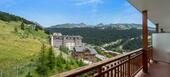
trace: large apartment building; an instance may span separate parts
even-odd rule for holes
[[[57,48],[61,46],[62,45],[66,46],[69,50],[73,50],[73,48],[79,46],[83,46],[82,39],[82,37],[80,36],[73,36],[63,35],[60,33],[53,33],[51,36],[51,44],[53,47],[57,47]]]

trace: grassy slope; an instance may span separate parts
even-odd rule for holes
[[[8,23],[9,22],[5,22],[0,20],[0,69],[3,70],[7,69],[7,70],[20,64],[23,64],[29,61],[30,61],[31,57],[32,57],[40,51],[41,46],[41,42],[38,40],[42,40],[44,41],[46,40],[41,38],[43,37],[44,39],[47,35],[42,31],[35,32],[37,31],[35,31],[33,35],[27,38],[21,38],[18,34],[14,32],[14,28],[17,27],[19,32],[20,32],[22,35],[23,31],[19,29],[19,27],[21,23],[22,22],[16,22],[12,21]]]

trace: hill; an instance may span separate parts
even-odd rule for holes
[[[35,22],[31,21],[28,20],[19,16],[18,16],[4,12],[0,11],[0,20],[7,22],[14,21],[18,21],[22,22],[26,24],[31,24],[38,28],[42,30],[43,28],[41,25]]]
[[[17,68],[18,67],[22,66],[22,67],[27,64],[31,62],[29,61],[34,58],[39,52],[41,48],[42,44],[42,42],[46,44],[48,44],[47,40],[48,36],[42,29],[43,29],[41,26],[36,23],[30,21],[25,19],[18,16],[13,15],[8,13],[2,12],[0,12],[0,48],[0,71],[4,76],[7,72],[9,76],[13,76],[12,75],[17,72],[15,72]],[[21,29],[21,25],[23,25],[23,29]]]

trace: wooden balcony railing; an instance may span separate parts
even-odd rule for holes
[[[117,56],[104,61],[99,62],[95,63],[85,66],[75,69],[72,70],[67,72],[61,73],[50,77],[132,77],[138,73],[142,68],[143,67],[142,64],[142,57],[143,51],[142,53],[142,48],[137,50],[136,50],[128,53]],[[151,54],[150,53],[152,52],[148,52],[149,55],[147,56],[149,57],[148,60],[148,62],[150,58],[151,59]],[[152,50],[150,49],[152,48],[148,48],[148,51]]]
[[[148,63],[150,63],[150,60],[153,60],[153,51],[152,53],[153,49],[151,46],[150,46],[147,51]]]

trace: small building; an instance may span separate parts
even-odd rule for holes
[[[96,62],[95,58],[95,54],[94,53],[90,53],[92,52],[87,48],[78,46],[79,47],[75,47],[72,53],[72,56],[77,59],[82,60],[82,59],[85,60],[93,62]]]

